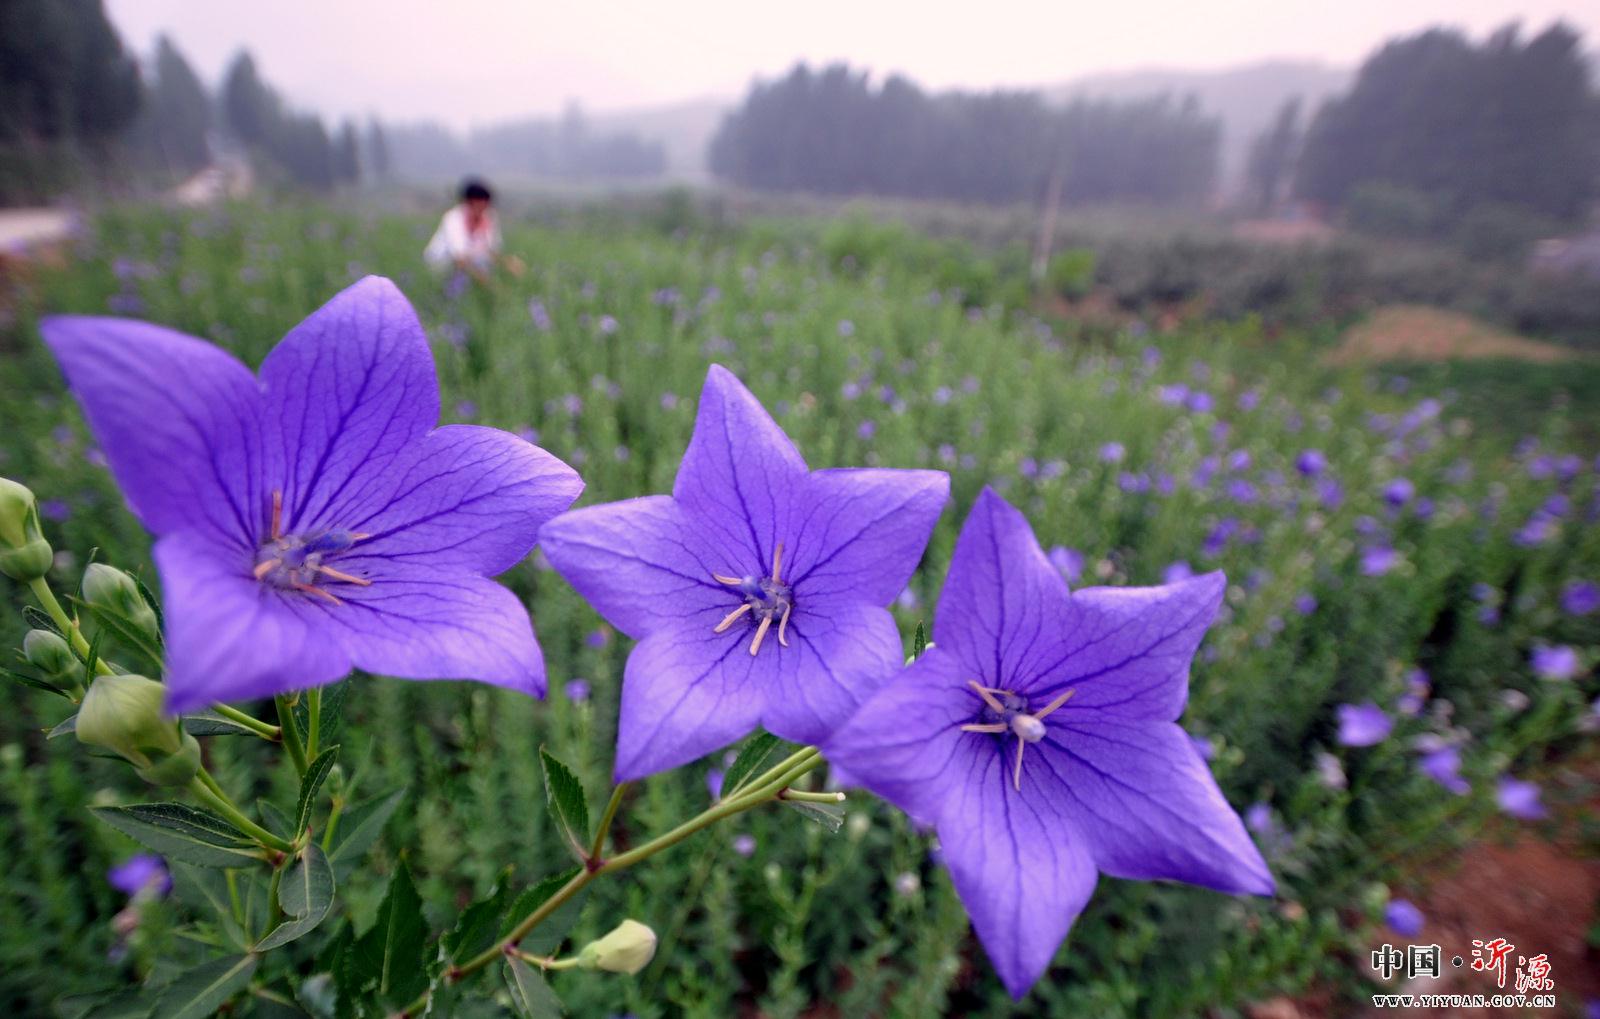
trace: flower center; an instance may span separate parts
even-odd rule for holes
[[[1030,713],[1027,698],[1015,692],[999,688],[986,687],[970,679],[968,684],[982,701],[977,721],[962,725],[962,731],[998,735],[1002,740],[1008,735],[1016,736],[1017,744],[1013,781],[1014,786],[1020,793],[1020,780],[1023,757],[1026,745],[1044,740],[1047,730],[1043,720],[1063,705],[1075,691],[1069,688],[1037,712]]]
[[[774,620],[778,619],[778,641],[781,646],[788,647],[786,629],[793,607],[793,590],[781,580],[781,561],[783,546],[781,542],[775,547],[770,577],[759,577],[748,575],[737,577],[721,574],[713,574],[713,579],[724,585],[737,589],[744,601],[723,618],[713,630],[717,633],[725,632],[742,618],[748,617],[748,623],[756,628],[748,651],[753,657],[757,654]]]
[[[369,586],[372,581],[345,572],[328,565],[327,560],[335,558],[369,536],[341,529],[327,529],[300,535],[283,535],[282,530],[282,493],[274,491],[270,539],[259,548],[256,554],[253,574],[257,579],[276,587],[297,590],[342,605],[341,599],[318,584],[319,580]]]

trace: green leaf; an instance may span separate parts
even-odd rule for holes
[[[587,853],[589,825],[587,801],[582,785],[573,772],[541,746],[540,753],[544,769],[547,797],[551,810],[558,823],[565,831],[580,859]]]
[[[254,735],[253,730],[238,723],[211,712],[201,712],[191,715],[183,716],[181,720],[184,730],[195,736]]]
[[[562,942],[581,912],[587,892],[580,892],[564,903],[540,923],[520,944],[531,953],[545,955],[552,953]],[[501,926],[500,937],[505,938],[521,923],[582,871],[583,867],[576,867],[546,877],[519,895],[507,912]]]
[[[841,804],[828,804],[784,799],[780,801],[783,805],[796,810],[805,818],[820,825],[832,833],[837,833],[844,821],[847,809]]]
[[[407,790],[402,787],[348,807],[342,812],[328,856],[337,878],[342,880],[380,837],[384,826],[403,800]]]
[[[46,734],[46,739],[54,739],[62,736],[75,734],[76,714],[69,716],[53,727]]]
[[[0,668],[0,673],[13,680],[24,685],[70,699],[69,695],[61,689],[43,680],[27,674],[6,668]]]
[[[144,582],[137,572],[132,572],[130,576],[142,598],[155,615],[157,632],[156,639],[161,641],[165,632],[164,614],[161,603],[151,590]]]
[[[308,766],[306,773],[302,780],[296,815],[296,822],[292,833],[296,836],[305,829],[309,822],[316,795],[330,772],[338,756],[339,746],[330,746],[319,754]]]
[[[110,633],[125,646],[143,656],[155,669],[157,675],[162,670],[163,656],[160,644],[154,641],[128,616],[108,606],[89,603],[77,598],[67,599],[95,620],[103,630]]]
[[[759,773],[773,753],[782,745],[782,740],[763,730],[745,743],[732,764],[727,770],[723,780],[720,799],[727,799],[751,782]]]
[[[913,659],[920,658],[928,646],[928,637],[925,622],[919,620],[914,634],[912,655]]]
[[[266,799],[257,799],[256,807],[265,827],[289,841],[293,841],[297,833],[293,820],[281,807]]]
[[[565,1014],[562,1003],[539,972],[518,958],[508,958],[506,969],[506,980],[515,1012],[524,1019],[555,1019]]]
[[[320,688],[321,705],[320,709],[319,734],[320,741],[326,745],[336,738],[342,717],[342,707],[351,684],[347,680]],[[306,692],[300,692],[295,698],[291,711],[295,729],[303,743],[309,738],[310,700]]]
[[[256,951],[263,952],[283,946],[310,932],[322,923],[332,906],[335,888],[334,875],[326,858],[317,844],[313,841],[305,846],[298,861],[283,878],[278,889],[278,902],[289,918],[266,935],[256,947]]]
[[[512,898],[508,871],[502,875],[495,888],[488,897],[470,905],[463,911],[454,928],[443,937],[444,956],[452,963],[459,963],[488,949],[498,941],[501,928],[501,921]]]
[[[91,808],[92,812],[103,821],[161,855],[200,866],[217,867],[248,867],[263,859],[262,850],[224,819],[213,814],[177,803],[157,803],[118,807]]]
[[[225,872],[214,868],[202,868],[170,860],[176,899],[202,915],[208,911],[215,915],[214,922],[233,947],[242,952],[250,950],[255,935],[246,933],[234,916],[233,905]]]
[[[403,860],[395,871],[373,927],[354,944],[351,959],[355,973],[363,986],[371,987],[384,1002],[403,1007],[427,988],[429,980],[424,949],[427,932],[422,912],[422,903],[406,865]]]
[[[164,990],[154,1012],[163,1019],[210,1019],[224,1003],[246,987],[259,962],[259,956],[248,954],[213,961],[182,974]]]

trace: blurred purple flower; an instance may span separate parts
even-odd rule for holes
[[[1400,559],[1398,552],[1392,546],[1382,545],[1367,546],[1361,553],[1361,572],[1367,576],[1380,576],[1386,574],[1396,567]]]
[[[588,700],[591,694],[590,684],[584,679],[579,678],[570,680],[564,685],[564,692],[567,699],[574,702],[584,702]]]
[[[757,847],[756,839],[751,834],[739,834],[732,840],[732,847],[735,853],[741,857],[747,858],[753,855]]]
[[[1318,606],[1317,598],[1309,593],[1302,593],[1294,598],[1293,607],[1299,615],[1309,615],[1315,612]]]
[[[162,857],[152,854],[137,854],[110,868],[107,874],[107,881],[115,889],[130,897],[149,896],[163,898],[172,890],[172,879]]]
[[[1566,645],[1540,645],[1534,649],[1530,657],[1530,665],[1535,674],[1543,679],[1560,681],[1572,679],[1577,673],[1579,665],[1576,649]]]
[[[1397,935],[1404,938],[1414,938],[1420,935],[1425,925],[1424,915],[1413,903],[1403,899],[1393,899],[1385,907],[1385,924]]]
[[[1459,751],[1453,746],[1442,746],[1425,753],[1418,763],[1419,770],[1425,775],[1457,795],[1463,795],[1470,791],[1470,785],[1460,775],[1461,761]]]
[[[1126,452],[1125,448],[1121,443],[1113,441],[1102,445],[1099,450],[1099,458],[1102,462],[1114,464],[1119,463],[1125,458]]]
[[[1337,709],[1339,724],[1338,741],[1343,745],[1353,747],[1364,747],[1376,744],[1387,738],[1393,727],[1393,720],[1373,702],[1368,701],[1360,704],[1341,704]]]
[[[1540,800],[1541,790],[1537,784],[1520,780],[1508,775],[1499,779],[1496,790],[1496,801],[1501,811],[1513,817],[1523,820],[1539,820],[1547,816],[1547,811]]]
[[[1179,560],[1170,564],[1163,570],[1162,579],[1162,584],[1170,584],[1189,579],[1195,575],[1195,571],[1188,562]]]
[[[1385,485],[1382,491],[1382,497],[1389,506],[1397,509],[1402,507],[1412,499],[1415,493],[1415,486],[1408,478],[1400,477],[1392,480]]]
[[[1600,608],[1600,586],[1588,580],[1573,580],[1566,585],[1561,596],[1561,604],[1564,611],[1570,615],[1579,616],[1591,614]]]
[[[1075,549],[1060,545],[1055,545],[1049,551],[1046,556],[1050,562],[1070,585],[1077,583],[1081,576],[1086,561],[1083,553]]]

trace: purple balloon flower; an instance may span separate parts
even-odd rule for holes
[[[1300,452],[1296,458],[1295,465],[1298,472],[1307,477],[1316,477],[1323,473],[1328,465],[1326,456],[1319,449],[1311,448]]]
[[[1233,893],[1273,894],[1274,884],[1266,865],[1185,732],[1174,722],[1185,706],[1189,663],[1220,604],[1225,584],[1220,572],[1162,587],[1068,591],[1019,511],[985,488],[962,529],[935,617],[933,647],[880,691],[824,746],[824,753],[867,787],[913,815],[933,820],[952,879],[1009,993],[1020,998],[1042,974],[1103,873],[1133,879],[1178,879]]]
[[[473,678],[539,695],[546,688],[542,657],[523,604],[490,579],[528,555],[541,525],[574,501],[583,483],[566,464],[505,431],[462,425],[434,428],[441,404],[426,335],[407,301],[389,280],[370,277],[350,287],[291,331],[266,358],[257,377],[232,356],[207,342],[147,323],[92,317],[55,317],[40,324],[133,511],[158,538],[153,551],[166,594],[168,708],[185,712],[211,701],[260,697],[337,681],[355,668],[402,678]]]
[[[1463,795],[1470,791],[1470,784],[1460,776],[1461,761],[1459,752],[1455,747],[1445,746],[1426,752],[1419,762],[1418,767],[1424,774],[1457,795]]]
[[[1420,909],[1406,899],[1393,899],[1385,907],[1385,923],[1396,934],[1402,937],[1413,938],[1420,935],[1425,925],[1425,919]]]
[[[1566,585],[1561,596],[1562,609],[1568,614],[1578,616],[1590,614],[1600,608],[1600,586],[1589,580],[1573,580]]]
[[[1051,548],[1048,554],[1049,561],[1062,575],[1069,585],[1077,583],[1081,576],[1085,563],[1085,554],[1073,548],[1058,545]]]
[[[131,897],[142,895],[151,895],[164,898],[172,889],[172,879],[161,856],[151,854],[137,854],[114,866],[107,873],[107,881],[115,889]]]
[[[1578,657],[1575,649],[1566,645],[1547,646],[1542,645],[1535,648],[1530,657],[1531,669],[1542,679],[1559,681],[1571,679],[1578,671]]]
[[[1391,571],[1399,563],[1400,555],[1393,547],[1385,545],[1374,545],[1363,549],[1360,557],[1361,571],[1365,576],[1381,576]]]
[[[1393,726],[1393,720],[1373,702],[1368,701],[1360,704],[1343,704],[1338,706],[1337,711],[1339,722],[1338,740],[1343,746],[1358,747],[1372,746],[1387,738]]]
[[[600,505],[568,513],[545,526],[540,538],[553,565],[613,626],[639,641],[626,665],[618,731],[617,779],[632,780],[682,764],[732,742],[759,725],[786,739],[813,744],[828,735],[903,664],[903,644],[887,607],[906,586],[948,496],[949,480],[943,472],[867,469],[809,471],[796,448],[750,392],[728,370],[714,364],[708,373],[692,437],[671,494]]]
[[[1540,800],[1540,789],[1537,784],[1517,779],[1511,776],[1504,776],[1498,782],[1496,792],[1497,804],[1504,813],[1522,820],[1538,820],[1547,816],[1547,812]]]

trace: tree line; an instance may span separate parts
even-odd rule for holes
[[[598,133],[592,128],[578,106],[572,103],[561,118],[534,118],[476,129],[462,137],[435,122],[393,126],[390,134],[396,174],[417,179],[434,179],[459,173],[467,166],[482,172],[554,179],[612,180],[657,178],[666,171],[667,159],[663,144],[628,132]]]
[[[1544,231],[1560,231],[1582,221],[1600,195],[1600,104],[1578,32],[1558,22],[1530,37],[1511,24],[1477,44],[1458,31],[1435,29],[1389,42],[1364,62],[1349,93],[1329,100],[1303,126],[1299,100],[1290,100],[1252,149],[1248,171],[1251,200],[1264,211],[1292,198],[1312,203],[1364,230],[1452,240],[1496,251]]]
[[[929,93],[899,74],[874,85],[868,73],[839,63],[815,71],[802,62],[779,80],[756,83],[738,108],[728,114],[710,143],[710,170],[724,181],[747,187],[835,194],[871,194],[995,203],[1037,200],[1054,181],[1065,203],[1132,202],[1191,204],[1204,200],[1215,182],[1221,127],[1194,102],[1161,97],[1135,102],[1077,101],[1064,106],[1050,105],[1039,92],[1011,90]]]

